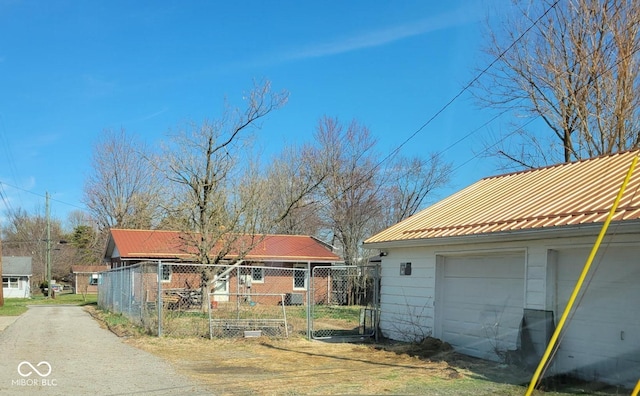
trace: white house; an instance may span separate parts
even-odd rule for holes
[[[3,296],[6,298],[28,298],[31,296],[30,281],[32,274],[32,257],[2,257]]]
[[[386,337],[405,340],[420,334],[430,334],[452,344],[456,350],[469,355],[494,360],[517,355],[533,366],[537,364],[560,317],[613,204],[633,160],[640,152],[636,150],[567,164],[485,178],[365,241],[366,248],[381,249],[382,264],[380,328]],[[546,374],[568,373],[582,378],[633,387],[640,378],[640,190],[640,165],[633,173],[560,339],[559,347]]]

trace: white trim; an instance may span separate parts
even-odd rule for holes
[[[308,288],[307,276],[307,272],[300,271],[295,269],[303,269],[308,270],[310,265],[308,264],[310,263],[302,263],[298,262],[293,264],[293,280],[292,278],[293,285],[292,289],[295,290],[307,290]],[[304,277],[303,280],[304,286],[302,287],[296,287],[296,275],[300,273],[302,273]]]

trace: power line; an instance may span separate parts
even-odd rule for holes
[[[546,9],[543,14],[530,24],[530,26],[512,42],[509,46],[493,59],[491,63],[482,70],[456,94],[405,140],[400,144],[388,155],[380,161],[379,165],[387,160],[398,152],[403,147],[416,137],[421,132],[457,100],[467,91],[485,74],[532,29],[558,4],[560,0],[556,0],[553,4]],[[467,135],[462,139],[455,143],[454,145],[472,135],[473,133]],[[445,151],[453,146],[449,146]]]

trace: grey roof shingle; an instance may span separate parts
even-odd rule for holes
[[[12,256],[8,257],[4,256],[2,258],[2,276],[26,276],[24,275],[32,276],[32,257],[16,257]]]

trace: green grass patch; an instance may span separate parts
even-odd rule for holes
[[[0,316],[18,316],[25,312],[28,309],[26,305],[31,301],[31,299],[19,298],[10,298],[4,300],[4,306],[0,308]]]
[[[352,322],[359,323],[361,310],[365,307],[357,306],[338,306],[318,305],[313,306],[313,315],[314,319],[327,318],[347,321]]]
[[[25,312],[28,308],[28,305],[40,305],[44,304],[49,305],[63,304],[82,305],[95,305],[97,302],[97,295],[87,295],[85,299],[81,294],[74,294],[68,293],[66,294],[60,294],[52,299],[39,295],[29,298],[4,298],[4,307],[0,307],[0,316],[18,316]]]

